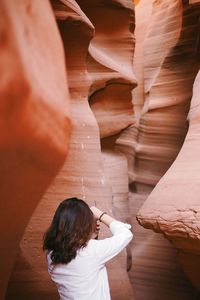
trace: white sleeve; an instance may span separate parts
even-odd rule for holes
[[[133,237],[133,235],[131,231],[130,232],[131,225],[129,224],[123,223],[119,221],[113,221],[110,225],[109,227],[113,235],[112,237],[101,240],[98,240],[96,244],[96,256],[100,263],[100,264],[104,264],[115,256],[120,252],[126,247]]]

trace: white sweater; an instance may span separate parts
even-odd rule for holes
[[[128,224],[123,223],[119,221],[113,221],[110,225],[110,229],[113,235],[114,236],[101,240],[97,240],[91,239],[85,248],[79,250],[75,258],[69,264],[62,264],[52,265],[50,256],[51,252],[47,255],[48,271],[52,280],[56,283],[61,300],[110,300],[110,293],[106,268],[104,264],[118,254],[131,240],[133,236],[130,230],[131,226]]]

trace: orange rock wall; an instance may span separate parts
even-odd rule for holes
[[[199,18],[200,10],[199,1],[161,0],[146,0],[136,1],[136,33],[133,1],[122,0],[51,0],[52,10],[47,0],[33,2],[24,0],[18,5],[3,0],[1,4],[2,28],[0,43],[0,68],[5,79],[0,86],[3,102],[0,147],[2,153],[0,172],[3,185],[0,205],[5,214],[0,223],[0,228],[5,243],[0,248],[0,254],[6,258],[0,276],[3,287],[1,297],[5,293],[6,285],[10,275],[6,299],[58,299],[57,292],[47,273],[45,259],[41,248],[43,234],[48,226],[57,206],[62,199],[73,196],[82,198],[90,205],[96,205],[125,221],[129,221],[130,216],[129,209],[134,202],[129,206],[128,191],[128,183],[135,192],[145,191],[145,186],[158,184],[138,214],[138,221],[145,227],[164,233],[180,251],[178,259],[195,286],[199,287],[199,273],[198,269],[199,253],[198,158],[199,90],[199,74],[196,78],[191,106],[192,88],[195,77],[199,69]],[[112,300],[134,299],[133,293],[126,270],[131,267],[131,253],[130,247],[109,264]],[[69,141],[70,125],[68,110],[68,85],[71,101],[72,134],[67,159],[66,155]],[[11,105],[11,99],[16,97],[18,101],[16,106]],[[101,229],[101,237],[107,235],[106,229]],[[189,131],[183,144],[188,129],[187,114],[189,122]],[[23,234],[19,250],[17,248]],[[57,20],[57,29],[53,14]],[[174,164],[168,169],[175,159]],[[17,258],[14,266],[17,251]]]
[[[34,210],[42,196],[62,165],[67,152],[70,132],[70,124],[68,108],[69,96],[67,86],[66,71],[64,67],[64,57],[61,41],[51,9],[48,1],[34,1],[24,0],[19,2],[2,0],[0,4],[0,71],[1,75],[0,90],[1,105],[0,116],[0,180],[1,184],[0,193],[0,209],[1,213],[0,224],[1,241],[0,246],[1,265],[0,270],[0,299],[4,298],[7,283],[12,269],[23,233]]]
[[[44,299],[58,299],[56,288],[51,282],[46,269],[45,259],[41,249],[42,238],[44,231],[48,226],[56,207],[62,199],[72,196],[81,197],[90,205],[96,205],[112,213],[125,220],[128,214],[128,174],[126,158],[120,154],[102,152],[100,140],[100,136],[105,128],[107,137],[113,134],[113,130],[118,133],[131,122],[133,114],[131,99],[131,91],[136,84],[132,68],[132,64],[134,49],[134,40],[133,36],[134,26],[134,8],[132,4],[125,3],[118,1],[106,1],[101,5],[96,1],[51,1],[65,49],[69,88],[71,99],[72,133],[68,156],[61,170],[42,199],[28,225],[21,244],[21,248],[11,278],[7,295],[7,299],[36,299],[39,295]],[[111,280],[111,291],[113,299],[133,299],[132,288],[130,284],[126,270],[126,250],[120,256],[109,265],[109,276]],[[113,129],[117,119],[116,114],[122,119],[117,128]],[[124,106],[120,99],[123,95],[127,96]],[[100,236],[108,235],[104,227]],[[120,16],[122,21],[116,29],[116,25]],[[106,108],[103,117],[102,121],[102,107]],[[109,120],[109,114],[113,114],[113,119]],[[115,17],[115,22],[112,22],[111,16]],[[130,120],[124,122],[126,115]],[[121,32],[123,38],[118,39]],[[132,25],[131,32],[128,25]],[[94,99],[98,93],[98,100]],[[117,45],[118,53],[115,51]]]
[[[192,85],[198,69],[198,64],[196,56],[196,47],[198,39],[198,8],[186,4],[182,5],[182,1],[153,1],[142,1],[135,7],[138,12],[138,24],[142,23],[135,35],[138,36],[134,63],[139,83],[133,94],[133,100],[135,115],[135,123],[122,133],[116,142],[119,146],[119,149],[124,152],[127,156],[129,164],[129,173],[130,183],[155,185],[164,174],[176,157],[182,144],[187,131],[187,124],[186,119],[192,92]],[[148,17],[144,18],[150,22],[147,28],[143,21],[144,17],[139,19],[139,15]],[[152,14],[150,18],[149,14],[152,8]]]
[[[199,137],[199,75],[195,78],[199,68],[199,27],[200,5],[196,5],[182,4],[181,1],[170,1],[173,9],[173,12],[176,16],[174,22],[171,13],[169,18],[173,24],[173,36],[177,28],[177,39],[174,46],[168,42],[167,44],[163,43],[164,47],[169,46],[169,57],[165,57],[166,67],[160,70],[164,77],[169,72],[170,78],[170,87],[169,92],[173,94],[173,97],[163,99],[163,103],[168,103],[168,110],[170,113],[170,119],[164,118],[162,119],[168,121],[168,126],[176,126],[174,132],[181,136],[182,128],[177,126],[186,124],[186,117],[184,111],[187,111],[186,107],[190,104],[188,117],[189,127],[184,143],[177,157],[172,165],[166,173],[161,179],[140,210],[138,214],[138,220],[144,227],[153,229],[158,232],[162,232],[179,250],[179,259],[185,272],[191,280],[194,286],[200,288],[199,260],[200,248],[199,232],[200,226],[199,213],[199,201],[198,197],[199,193],[199,153],[198,149]],[[159,102],[162,94],[167,88],[167,84],[163,85],[160,79],[153,89],[154,101],[148,104],[154,105],[158,96]],[[153,67],[147,69],[147,79],[150,84],[158,66],[160,67],[157,61],[153,61]],[[159,4],[154,6],[154,15],[162,14],[166,1],[160,1]],[[153,29],[152,23],[152,33],[146,36],[150,40],[151,36],[155,37],[156,33],[161,30]],[[177,137],[173,143],[177,146]],[[193,94],[192,98],[192,88],[194,80]],[[178,26],[179,18],[181,27]],[[163,129],[167,125],[163,123]],[[176,9],[179,5],[181,9]],[[170,37],[170,32],[166,36]]]

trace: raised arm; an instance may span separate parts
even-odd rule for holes
[[[94,206],[90,207],[90,208],[92,211],[94,215],[95,219],[96,217],[97,222],[98,220],[105,224],[105,225],[109,227],[110,224],[114,221],[115,221],[115,219],[107,214],[107,213],[102,211],[96,207]]]
[[[102,211],[95,207],[91,207],[92,213],[93,211],[94,217],[98,220],[100,217],[100,221],[110,228],[111,232],[112,232],[113,236],[105,239],[96,241],[95,253],[97,258],[102,265],[111,259],[124,249],[131,240],[133,236],[132,232],[130,231],[131,225],[118,221],[106,213],[104,215]]]

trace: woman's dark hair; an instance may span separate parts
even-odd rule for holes
[[[44,236],[43,250],[51,251],[50,256],[53,264],[66,264],[76,257],[77,251],[79,249],[86,246],[91,236],[94,231],[94,217],[92,212],[87,204],[83,200],[75,198],[69,198],[61,202],[56,211],[51,224]]]

